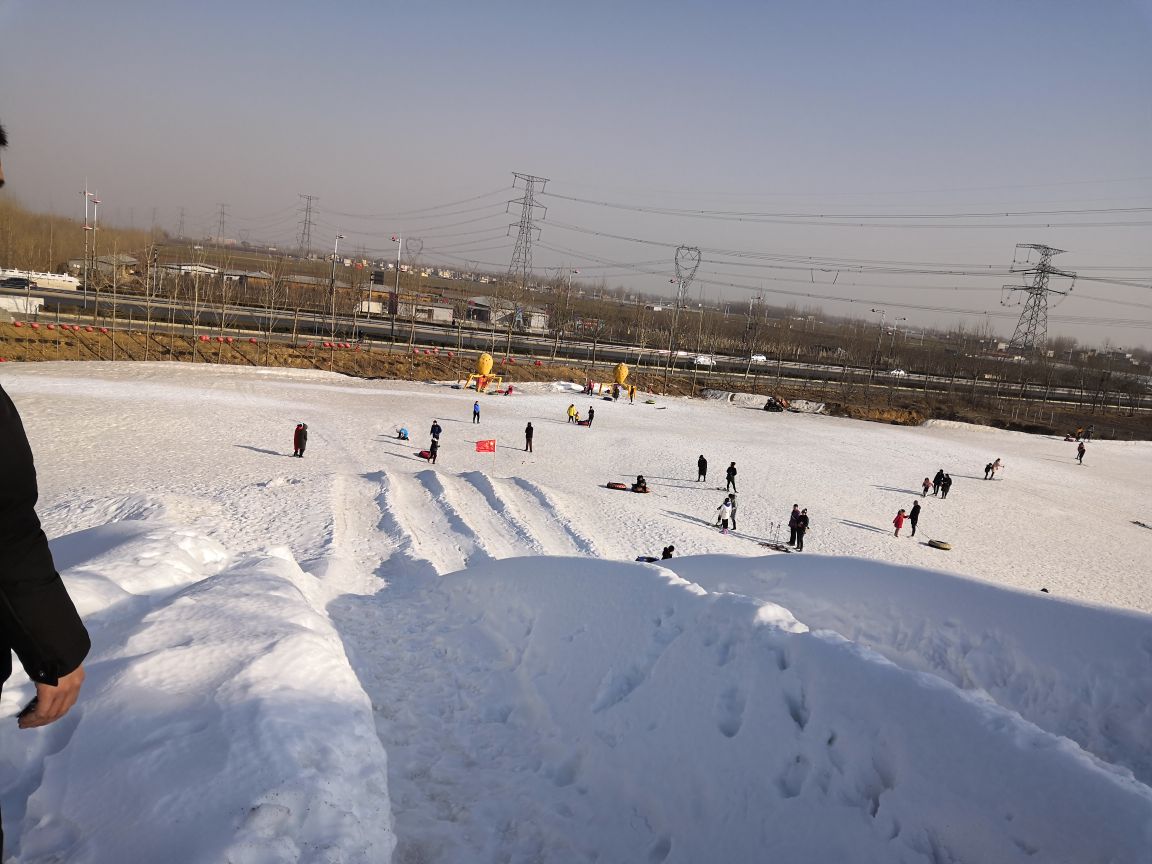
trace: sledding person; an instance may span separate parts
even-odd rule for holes
[[[1084,455],[1086,451],[1085,445],[1082,440],[1078,445],[1077,450],[1077,454],[1076,458],[1078,463],[1082,464]]]
[[[915,536],[917,524],[921,510],[920,503],[915,500],[908,515],[908,520],[911,526],[911,536]]]
[[[726,497],[721,505],[717,509],[719,515],[718,520],[718,524],[721,529],[721,533],[725,534],[729,533],[729,526],[732,516],[732,502],[730,497]]]
[[[905,509],[900,509],[897,514],[892,523],[895,528],[894,536],[898,538],[900,529],[901,529],[906,518]]]
[[[525,452],[533,452],[533,440],[534,430],[531,422],[528,422],[524,432],[525,436]]]
[[[926,497],[927,494],[932,485],[932,481],[927,477],[925,477],[922,483],[922,497]]]
[[[431,438],[434,440],[438,441],[442,432],[442,428],[438,422],[438,420],[434,420],[430,430]]]
[[[947,498],[953,482],[951,477],[949,474],[945,474],[941,481],[940,488],[940,496],[943,500]]]
[[[672,558],[675,548],[672,544],[668,546],[663,548],[661,556],[661,560],[667,560]]]
[[[788,541],[788,545],[795,545],[797,540],[797,527],[798,521],[801,511],[798,504],[794,504],[789,519],[788,524],[790,531],[790,536]]]
[[[943,469],[941,468],[934,477],[932,483],[933,495],[937,496],[939,493],[941,483],[945,475]]]
[[[636,480],[632,487],[632,492],[648,492],[646,481],[643,475],[638,475]]]
[[[698,478],[697,482],[702,482],[706,481],[708,464],[706,458],[701,454],[698,459]]]
[[[292,456],[302,458],[306,448],[308,436],[307,425],[299,422],[294,431],[293,440],[294,451]]]
[[[803,508],[797,518],[796,537],[795,552],[803,551],[804,547],[804,538],[809,527],[810,523],[806,508]]]
[[[587,421],[587,426],[590,427],[594,419],[595,413],[594,409],[591,405],[588,410]]]
[[[480,404],[478,400],[474,402],[472,413],[472,420],[473,424],[480,424]]]
[[[402,427],[397,430],[397,439],[405,441],[409,440],[409,431],[406,427]]]
[[[729,467],[726,470],[726,477],[727,479],[725,491],[729,491],[736,492],[736,487],[735,480],[737,473],[735,462],[731,462]]]
[[[574,404],[569,404],[567,411],[568,423],[577,423],[577,411]]]

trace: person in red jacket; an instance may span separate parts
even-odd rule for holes
[[[17,723],[22,730],[49,725],[64,716],[76,702],[85,676],[82,663],[91,647],[89,636],[54,564],[48,543],[35,511],[38,492],[33,455],[18,412],[6,392],[0,387],[0,504],[0,689],[12,673],[11,655],[13,651],[36,688],[36,696],[20,714]],[[0,150],[8,143],[3,129],[0,125]],[[0,853],[2,857],[3,833],[0,827]]]
[[[899,532],[903,525],[906,518],[906,513],[904,509],[900,509],[894,519],[892,524],[894,525],[895,529],[894,536],[899,537]]]
[[[308,436],[307,425],[303,423],[299,423],[294,431],[293,442],[294,449],[293,456],[303,458],[307,443]]]

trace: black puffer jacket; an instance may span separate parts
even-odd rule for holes
[[[56,571],[47,540],[34,509],[38,496],[32,453],[17,410],[5,391],[0,387],[0,492],[0,653],[0,685],[11,675],[11,651],[15,651],[30,678],[39,683],[55,685],[61,677],[73,671],[82,663],[90,648],[89,636],[62,581]]]

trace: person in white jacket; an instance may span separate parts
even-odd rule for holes
[[[729,527],[733,514],[733,503],[731,497],[726,497],[721,505],[717,508],[719,515],[721,529],[721,533],[725,534],[729,533]]]

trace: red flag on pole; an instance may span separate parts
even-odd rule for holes
[[[477,441],[475,446],[476,452],[489,452],[494,453],[496,448],[496,439],[490,439],[488,440],[483,440]]]

